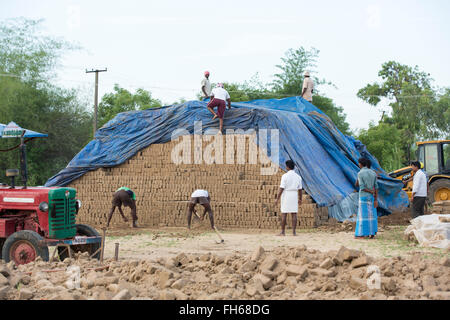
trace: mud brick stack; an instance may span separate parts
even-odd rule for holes
[[[450,201],[440,201],[432,203],[432,207],[430,211],[429,209],[429,213],[432,214],[450,214]]]
[[[112,196],[115,190],[122,186],[127,186],[136,192],[138,221],[142,226],[153,227],[179,227],[186,226],[186,210],[192,192],[196,189],[205,189],[210,192],[216,224],[219,228],[275,229],[279,227],[279,207],[275,207],[275,198],[283,171],[270,162],[264,152],[258,152],[256,157],[254,151],[259,149],[254,142],[254,137],[250,135],[223,135],[223,164],[218,163],[206,164],[208,158],[204,156],[211,150],[212,141],[221,136],[211,136],[211,141],[194,140],[194,136],[182,136],[179,140],[161,144],[154,144],[140,151],[124,163],[116,167],[99,169],[87,173],[73,182],[69,186],[77,189],[78,197],[83,203],[78,218],[80,222],[99,226],[105,224],[111,205]],[[303,203],[298,214],[298,224],[300,228],[309,228],[318,226],[328,219],[327,208],[318,208],[309,195],[304,192]],[[116,211],[111,222],[112,225],[124,225],[120,216]],[[262,175],[260,170],[269,170],[275,174]],[[184,153],[180,151],[181,141],[187,146]],[[227,138],[234,141],[232,148],[225,142]],[[129,208],[125,208],[124,213],[129,217]],[[200,153],[204,161],[197,161]],[[185,155],[184,162],[176,164]],[[197,211],[203,213],[203,208],[197,207]],[[230,154],[235,163],[230,163]],[[288,226],[292,225],[288,217]],[[206,228],[209,223],[202,223]]]

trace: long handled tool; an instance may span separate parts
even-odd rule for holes
[[[216,233],[220,239],[222,241],[218,242],[216,240],[216,243],[224,243],[224,240],[220,234],[215,226],[214,225],[214,229]]]
[[[218,236],[220,240],[220,242],[218,242],[216,241],[217,244],[224,243],[224,240],[220,234],[215,226],[214,225],[214,230],[215,232]],[[199,215],[198,215],[196,210],[194,208],[193,212],[197,217],[198,218],[201,220],[202,220]]]
[[[194,208],[193,213],[196,215],[194,216],[198,216],[196,217],[201,220],[200,216],[198,215],[196,210]]]

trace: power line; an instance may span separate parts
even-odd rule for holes
[[[173,87],[166,87],[143,85],[127,83],[122,82],[120,85],[135,88],[139,88],[151,90],[162,90],[176,92],[200,92],[200,89],[177,88]],[[237,93],[254,94],[266,96],[276,96],[291,97],[298,96],[298,94],[288,94],[267,92],[263,92],[247,90],[228,90],[229,93]],[[411,98],[432,97],[432,95],[406,95],[398,97],[396,99]],[[76,80],[72,79],[64,78],[58,78],[61,80],[70,82],[83,83],[91,83],[88,81]],[[24,78],[19,75],[9,74],[0,74],[0,77],[5,77]],[[335,95],[341,97],[345,96],[350,97],[355,97],[357,94],[348,94],[344,95],[340,94]],[[390,98],[378,95],[367,95],[364,97],[378,97],[382,98],[391,99]],[[119,83],[116,81],[111,82],[107,81],[102,83],[112,85]],[[87,72],[87,73],[91,72],[95,72],[95,70]],[[107,71],[105,70],[99,70],[102,71]]]
[[[106,72],[107,70],[106,68],[102,70],[97,69],[95,70],[92,69],[91,71],[86,70],[86,73],[95,73],[95,91],[94,110],[94,116],[93,129],[94,137],[97,130],[97,123],[98,103],[98,76],[99,72]]]

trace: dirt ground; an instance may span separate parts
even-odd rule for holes
[[[233,253],[246,254],[255,250],[259,245],[270,251],[277,247],[293,247],[304,245],[309,248],[322,251],[337,250],[342,246],[353,249],[361,250],[374,257],[384,257],[407,256],[419,251],[426,257],[435,258],[441,258],[449,253],[442,250],[433,248],[419,248],[416,243],[405,240],[403,236],[403,232],[409,224],[409,213],[396,212],[390,215],[378,218],[379,232],[373,240],[354,240],[354,223],[347,222],[339,224],[336,220],[330,219],[328,224],[318,228],[304,229],[297,229],[297,236],[292,236],[292,230],[288,228],[285,237],[276,236],[280,230],[236,229],[218,230],[226,242],[218,243],[220,239],[209,227],[208,221],[199,222],[194,220],[191,231],[184,228],[144,228],[133,229],[124,224],[120,227],[108,229],[105,250],[105,256],[114,257],[115,243],[119,243],[120,259],[133,259],[137,258],[154,259],[160,257],[168,257],[181,253],[203,254],[210,252],[222,256]]]
[[[290,235],[279,237],[273,232],[243,231],[230,231],[222,232],[225,243],[215,243],[219,240],[215,233],[202,230],[164,229],[110,230],[107,237],[104,263],[89,258],[87,253],[78,253],[62,261],[45,262],[39,259],[26,265],[15,266],[12,262],[6,264],[0,261],[0,299],[23,300],[157,300],[235,300],[246,299],[293,300],[355,299],[398,300],[415,299],[450,300],[450,258],[448,252],[437,249],[424,249],[402,240],[403,226],[393,226],[380,232],[374,240],[354,240],[352,231],[331,233],[319,230],[301,230],[296,237]],[[120,243],[119,261],[112,260],[115,242]],[[74,267],[78,277],[72,279]]]
[[[403,232],[407,226],[386,226],[381,228],[375,239],[355,240],[353,231],[347,231],[331,232],[325,228],[319,229],[299,229],[295,238],[288,229],[285,237],[276,236],[280,230],[245,230],[232,230],[220,231],[225,243],[218,243],[220,239],[212,230],[195,230],[189,231],[183,228],[147,229],[143,228],[135,230],[129,229],[113,229],[108,231],[105,246],[105,257],[114,257],[115,243],[119,243],[119,258],[124,259],[156,259],[160,257],[169,257],[181,253],[198,254],[213,253],[220,256],[232,254],[248,254],[260,246],[269,251],[279,247],[297,247],[303,245],[308,248],[326,252],[332,250],[337,250],[342,246],[353,249],[364,251],[367,255],[386,258],[400,256],[407,257],[419,252],[423,254],[425,258],[436,259],[448,256],[449,253],[443,250],[434,248],[422,248],[413,242],[409,242],[403,238]]]
[[[95,259],[90,259],[88,253],[76,253],[72,259],[44,261],[39,258],[29,264],[16,266],[13,262],[5,263],[0,259],[0,300],[146,300],[150,299],[167,300],[236,300],[245,299],[292,300],[354,299],[399,300],[450,300],[450,252],[440,249],[419,247],[417,243],[406,241],[403,235],[406,225],[390,225],[386,219],[380,219],[379,232],[373,240],[354,240],[354,223],[338,223],[331,221],[329,225],[318,228],[297,230],[297,236],[292,236],[291,229],[287,229],[284,237],[277,236],[280,230],[219,230],[224,242],[220,244],[218,235],[207,227],[207,222],[194,224],[192,231],[185,228],[167,228],[155,229],[143,227],[136,229],[124,226],[107,230],[103,263]],[[119,260],[114,262],[115,243],[119,243]]]

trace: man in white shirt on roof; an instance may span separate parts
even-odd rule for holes
[[[426,174],[420,169],[421,165],[419,161],[415,161],[411,163],[412,170],[414,173],[413,180],[412,199],[411,214],[413,219],[419,216],[424,214],[424,209],[425,203],[427,196],[428,190],[428,186]]]
[[[211,94],[211,84],[209,80],[210,73],[209,72],[209,71],[205,71],[204,73],[204,77],[201,83],[201,89],[204,96],[203,95],[203,99],[209,98]]]
[[[211,101],[207,105],[208,110],[214,115],[213,120],[219,117],[220,129],[221,133],[223,129],[223,120],[224,114],[226,107],[226,103],[228,103],[228,108],[231,109],[231,99],[229,93],[224,89],[224,85],[222,83],[218,83],[216,88],[213,89],[211,93]],[[212,109],[217,107],[217,113]]]
[[[307,71],[305,71],[304,75],[304,79],[302,88],[302,92],[301,96],[306,100],[310,102],[312,102],[312,96],[314,88],[314,84],[312,79],[310,77],[310,73]]]
[[[294,171],[295,165],[291,159],[286,162],[287,173],[283,174],[278,194],[276,200],[276,204],[277,206],[281,195],[281,231],[280,236],[285,236],[285,230],[287,214],[291,213],[292,217],[292,221],[293,235],[296,236],[297,214],[298,210],[298,206],[302,204],[302,178]]]

